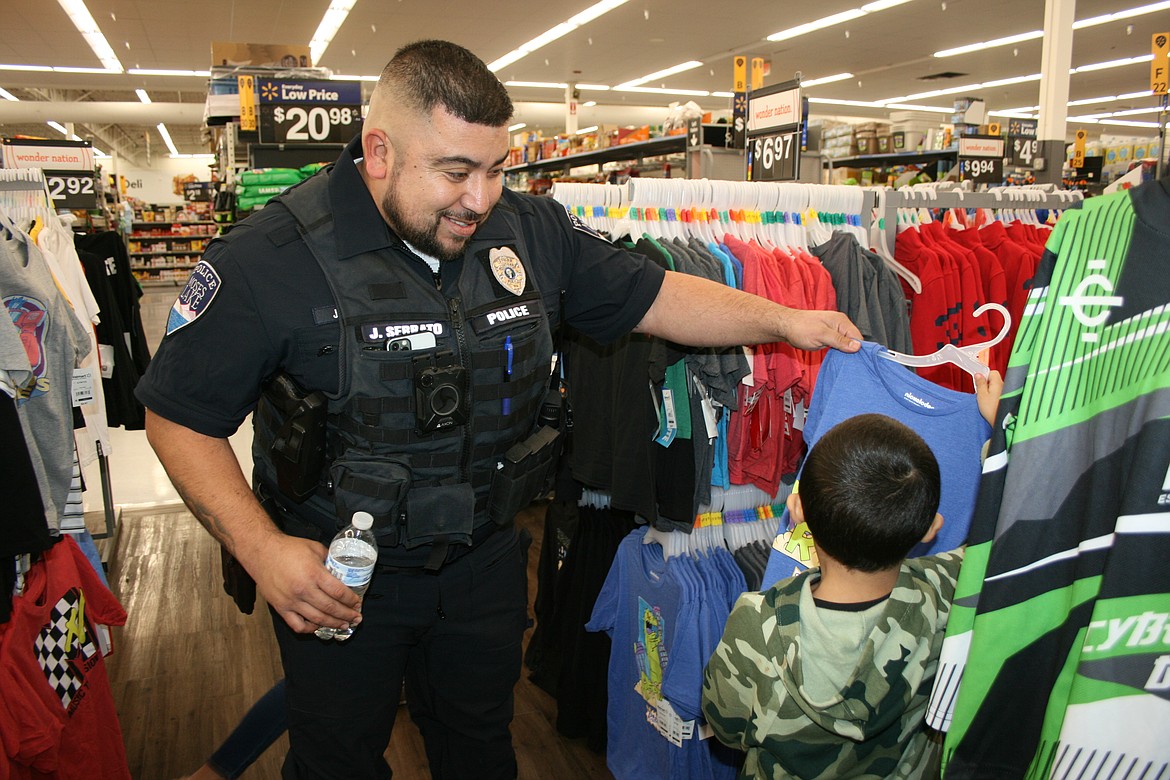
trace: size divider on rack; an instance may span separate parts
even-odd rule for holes
[[[1005,148],[1004,138],[997,136],[972,135],[959,137],[958,160],[961,177],[966,180],[971,180],[977,183],[1001,183],[1003,179]]]
[[[795,181],[799,176],[799,169],[803,104],[799,81],[791,81],[749,92],[747,99],[746,180],[751,181]]]
[[[258,107],[260,141],[264,143],[347,143],[361,127],[361,88],[359,82],[302,81],[256,78],[255,85]]]

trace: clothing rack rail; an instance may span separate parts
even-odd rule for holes
[[[877,199],[876,209],[881,227],[881,240],[886,250],[893,256],[898,223],[897,216],[899,209],[914,208],[1020,210],[1048,209],[1053,210],[1067,209],[1082,201],[1083,195],[1078,191],[1047,189],[1039,187],[1011,187],[997,188],[984,192],[968,192],[957,189],[944,190],[933,188],[904,188],[896,190],[873,190]]]

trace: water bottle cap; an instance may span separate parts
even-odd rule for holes
[[[371,514],[367,512],[360,511],[353,514],[352,521],[353,526],[361,530],[369,530],[372,526],[373,522],[373,518]]]

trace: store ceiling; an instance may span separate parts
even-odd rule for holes
[[[633,0],[498,71],[502,80],[614,85],[694,59],[702,66],[644,85],[715,92],[731,90],[733,54],[764,57],[771,69],[765,84],[778,83],[801,71],[806,81],[849,71],[851,78],[806,89],[811,98],[872,101],[1040,73],[1042,44],[1039,39],[939,59],[932,52],[1044,28],[1043,0],[916,0],[775,44],[764,39],[771,33],[863,5],[865,0],[740,0],[724,3],[695,0]],[[212,41],[308,44],[329,3],[325,0],[86,0],[87,6],[124,68],[207,70]],[[376,76],[397,46],[423,37],[441,37],[463,44],[490,62],[590,5],[590,1],[521,3],[510,0],[359,0],[318,64],[338,74]],[[101,64],[59,4],[45,0],[4,0],[4,37],[0,44],[0,86],[20,100],[138,102],[134,89],[143,87],[156,103],[204,103],[206,78],[18,71],[3,68],[14,65],[98,68]],[[1170,3],[1163,2],[1161,10],[1076,31],[1073,49],[1073,67],[1150,55],[1151,32],[1170,31]],[[660,122],[670,101],[694,99],[706,110],[726,110],[729,99],[585,90],[579,125]],[[167,152],[148,106],[141,121],[76,123],[74,132],[142,163]],[[1149,63],[1142,62],[1072,75],[1071,101],[1141,92],[1149,88]],[[510,87],[520,121],[551,134],[564,128],[564,89]],[[1039,102],[1039,81],[973,89],[993,111],[1034,106]],[[196,123],[171,122],[167,126],[180,153],[206,152],[208,133]],[[1155,107],[1156,99],[1149,95],[1073,107],[1073,116]],[[1081,20],[1145,5],[1144,0],[1079,0],[1075,16]],[[61,136],[43,123],[7,123],[15,104],[0,100],[0,133]],[[885,117],[888,110],[814,103],[813,114]],[[1112,134],[1153,135],[1152,129],[1103,124],[1069,125]],[[912,104],[949,107],[956,94],[905,100]],[[944,70],[965,74],[949,79],[923,80]],[[1136,114],[1122,119],[1155,122],[1157,114]]]

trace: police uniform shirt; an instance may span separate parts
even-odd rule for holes
[[[292,240],[278,246],[273,237],[296,226],[284,208],[267,208],[238,224],[230,234],[212,241],[195,271],[172,315],[167,334],[135,394],[158,415],[203,434],[221,438],[231,435],[256,405],[262,382],[282,368],[304,387],[332,393],[337,390],[339,329],[328,283],[304,241]],[[477,237],[501,232],[500,208],[518,212],[533,257],[521,258],[540,290],[554,322],[560,318],[599,341],[608,343],[634,327],[648,310],[662,284],[663,272],[655,265],[625,253],[573,221],[556,201],[504,191],[495,213],[479,229]],[[366,252],[383,252],[388,262],[407,263],[429,279],[431,270],[386,226],[354,163],[361,155],[360,138],[353,139],[334,165],[317,175],[326,175],[338,246],[337,261]],[[443,279],[452,281],[462,272],[476,272],[479,261],[471,257],[442,265]],[[559,310],[559,290],[565,290],[563,310]]]

